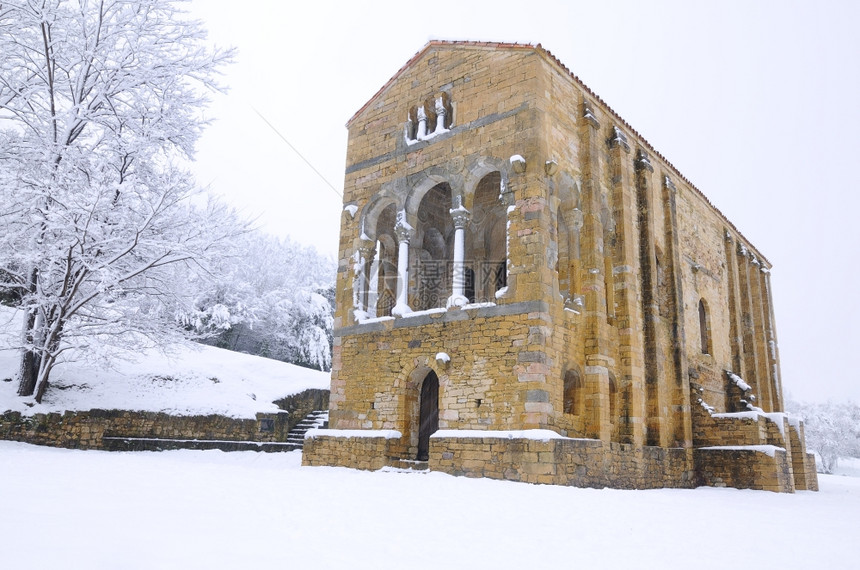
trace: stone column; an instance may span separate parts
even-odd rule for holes
[[[758,352],[755,347],[756,341],[755,336],[754,315],[750,282],[750,274],[749,251],[743,243],[737,242],[737,264],[739,276],[740,304],[745,369],[743,379],[752,387],[754,395],[758,398],[760,394],[760,390],[758,374]]]
[[[600,194],[600,157],[605,140],[600,135],[600,126],[588,102],[584,101],[582,105],[582,116],[580,132],[583,174],[581,201],[583,212],[583,226],[580,238],[582,261],[582,283],[585,300],[584,312],[585,322],[584,412],[584,429],[586,437],[600,439],[607,445],[611,439],[609,380],[609,368],[612,363],[610,358],[611,350],[607,322],[603,251],[603,228],[600,216],[601,205]]]
[[[417,127],[416,140],[423,140],[427,138],[427,119],[426,112],[423,105],[417,107],[418,129]]]
[[[761,285],[761,262],[752,254],[750,262],[750,273],[749,277],[753,314],[753,322],[755,342],[755,348],[757,356],[757,378],[759,379],[758,394],[759,401],[758,405],[767,412],[773,412],[773,408],[769,359],[768,354],[767,331],[765,311],[765,305],[763,301],[763,291]]]
[[[357,279],[359,284],[358,308],[365,316],[369,316],[369,282],[369,277],[370,261],[374,259],[375,254],[374,241],[366,239],[362,239],[359,246],[359,258]]]
[[[730,327],[730,342],[732,354],[732,371],[741,377],[745,377],[744,360],[744,354],[740,304],[740,295],[738,281],[738,268],[735,249],[735,241],[731,234],[726,230],[725,239],[725,253],[728,278],[728,296]]]
[[[625,443],[632,443],[637,449],[644,445],[645,414],[643,349],[641,336],[642,324],[641,312],[638,305],[639,294],[639,281],[636,269],[638,256],[636,231],[637,209],[629,144],[624,133],[616,127],[610,143],[610,155],[612,175],[612,207],[618,213],[616,218],[614,258],[607,271],[611,271],[617,291],[614,301],[616,307],[615,320],[619,340],[618,387],[621,399],[617,421],[622,422],[619,430],[620,440]]]
[[[446,132],[449,130],[445,128],[445,124],[447,111],[444,105],[443,97],[438,97],[435,102],[435,110],[437,117],[436,126],[433,134],[440,134]]]
[[[471,213],[461,205],[456,208],[450,210],[455,229],[453,258],[452,279],[452,293],[447,302],[447,308],[454,306],[460,307],[470,302],[465,295],[465,282],[466,278],[465,269],[465,228],[471,217]]]
[[[639,217],[639,252],[643,325],[643,341],[645,369],[646,417],[646,431],[645,444],[651,446],[668,447],[669,438],[664,411],[666,406],[665,386],[663,382],[663,373],[658,354],[658,325],[660,320],[657,296],[656,247],[655,234],[655,226],[651,180],[654,170],[647,153],[640,148],[634,162],[636,176],[637,202]]]
[[[374,318],[378,315],[376,314],[378,298],[379,276],[381,246],[380,242],[376,242],[376,246],[370,267],[369,274],[369,279],[366,311],[369,318]]]
[[[398,241],[398,269],[396,299],[396,303],[391,312],[393,316],[399,317],[412,312],[408,304],[408,269],[409,243],[414,235],[414,228],[406,221],[406,212],[402,210],[398,213],[394,231],[395,235]]]
[[[773,384],[773,403],[774,411],[779,412],[784,411],[784,399],[781,381],[781,375],[778,344],[771,291],[770,274],[769,269],[763,267],[761,271],[763,294],[763,299],[767,304],[766,312],[768,335],[768,351],[771,358],[771,376]]]
[[[677,188],[668,176],[664,176],[663,187],[664,217],[666,244],[667,270],[671,276],[671,290],[674,309],[671,323],[674,384],[671,389],[672,393],[674,436],[673,446],[692,447],[692,419],[690,405],[690,391],[685,329],[683,283],[681,271],[680,244],[677,217]]]

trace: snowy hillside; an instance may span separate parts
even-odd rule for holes
[[[15,410],[30,413],[61,412],[65,410],[112,409],[165,412],[177,415],[219,414],[239,418],[253,418],[257,412],[272,412],[278,410],[272,401],[311,388],[329,389],[329,373],[304,368],[273,360],[190,343],[185,345],[173,347],[167,355],[155,350],[121,352],[108,362],[68,362],[57,367],[52,375],[52,382],[41,404],[30,407],[16,395],[17,386],[12,380],[19,364],[16,350],[0,349],[0,382],[0,411]],[[12,310],[0,306],[0,348],[12,345],[21,323]]]

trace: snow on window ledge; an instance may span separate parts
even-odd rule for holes
[[[358,324],[369,324],[382,322],[392,320],[395,318],[391,316],[382,316],[380,317],[369,318],[361,319],[357,319]]]
[[[447,309],[443,307],[439,308],[436,308],[418,311],[413,311],[402,315],[401,318],[408,318],[425,315],[439,314],[447,312]]]

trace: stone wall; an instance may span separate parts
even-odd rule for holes
[[[766,445],[744,448],[703,448],[695,450],[695,459],[696,469],[700,476],[702,484],[710,486],[765,490],[777,492],[794,492],[795,488],[790,459],[785,449]]]
[[[328,404],[328,390],[311,389],[276,402],[284,410],[276,413],[259,413],[255,419],[240,419],[216,415],[196,416],[172,416],[164,413],[114,410],[69,411],[62,413],[24,415],[18,412],[7,411],[0,416],[0,439],[67,448],[92,449],[107,449],[104,437],[275,442],[285,441],[287,433],[309,412],[316,409],[325,409]],[[262,430],[271,426],[271,432]]]
[[[377,470],[392,464],[393,446],[398,443],[400,432],[385,430],[364,430],[359,434],[346,430],[312,430],[306,434],[303,447],[302,464],[306,466],[338,466],[366,470]]]
[[[474,433],[469,436],[432,436],[429,465],[431,469],[459,476],[492,478],[533,483],[568,485],[577,487],[642,489],[668,487],[695,487],[695,474],[687,469],[686,450],[648,447],[636,449],[627,444],[613,443],[605,444],[599,440],[554,437],[550,435],[545,439],[500,436],[488,433],[486,437],[477,437]]]

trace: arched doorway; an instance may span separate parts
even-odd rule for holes
[[[427,461],[429,457],[429,444],[430,436],[438,430],[438,399],[439,385],[438,378],[435,372],[431,370],[424,379],[421,388],[419,407],[419,425],[418,448],[417,459],[420,461]]]

